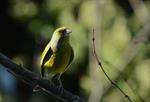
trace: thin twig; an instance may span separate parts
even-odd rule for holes
[[[93,39],[92,37],[93,45],[93,49],[94,55],[98,63],[98,64],[103,72],[107,78],[111,83],[114,87],[115,87],[127,98],[129,102],[133,102],[129,96],[117,85],[117,83],[112,80],[111,79],[105,71],[100,61],[96,52],[95,45],[95,41],[94,32],[94,28],[93,30]]]
[[[55,96],[60,99],[66,102],[83,102],[83,101],[79,96],[75,95],[68,91],[63,88],[58,88],[55,84],[48,80],[44,80],[41,76],[35,73],[30,71],[23,67],[19,65],[18,65],[11,60],[7,57],[1,53],[0,54],[0,64],[4,66],[4,68],[5,68],[17,78],[20,79],[30,85],[35,87],[35,85],[37,85],[44,91],[50,94]]]
[[[104,61],[104,62],[116,70],[119,75],[118,74],[119,78],[123,79],[121,80],[125,80],[124,81],[130,89],[134,94],[136,96],[140,99],[140,102],[145,102],[145,101],[139,93],[135,90],[134,89],[128,81],[128,79],[127,78],[123,72],[124,71],[120,71],[119,68],[118,68],[108,61]]]

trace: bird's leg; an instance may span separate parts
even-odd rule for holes
[[[56,75],[52,77],[52,82],[53,80],[54,84],[60,87],[63,87],[61,80],[60,81],[61,74],[56,74]]]
[[[52,76],[52,81],[57,87],[61,95],[63,92],[63,86],[61,80],[60,81],[61,74],[56,74],[53,78]]]

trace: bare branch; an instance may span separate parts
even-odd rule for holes
[[[100,61],[96,52],[95,45],[95,41],[94,32],[94,28],[93,30],[93,39],[92,37],[93,45],[93,49],[94,55],[97,61],[99,66],[107,78],[111,83],[114,87],[115,87],[127,98],[129,102],[133,102],[129,96],[117,85],[117,83],[110,78],[105,71]]]
[[[16,64],[13,62],[7,57],[1,53],[0,54],[0,64],[2,65],[11,73],[16,77],[29,84],[32,86],[38,85],[42,90],[52,95],[56,96],[56,97],[61,99],[66,102],[83,102],[83,100],[78,96],[77,96],[62,88],[61,87],[61,91],[60,88],[59,88],[53,83],[51,81],[42,79],[39,75],[33,72],[32,72],[21,66]]]
[[[135,90],[134,89],[128,80],[128,79],[123,72],[125,71],[120,71],[119,68],[118,68],[114,65],[108,61],[103,61],[110,66],[112,67],[110,68],[114,68],[117,72],[118,74],[118,78],[124,80],[124,81],[130,89],[135,95],[136,96],[140,99],[140,102],[145,102],[144,98],[142,98],[142,96]],[[118,80],[117,78],[116,80]]]

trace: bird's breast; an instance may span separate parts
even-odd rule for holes
[[[71,46],[69,45],[64,45],[66,46],[61,46],[63,47],[58,48],[56,52],[54,52],[49,61],[49,65],[50,67],[48,69],[49,72],[52,73],[63,73],[66,69],[66,68],[69,63],[69,62],[71,55]]]

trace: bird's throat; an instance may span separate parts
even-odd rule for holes
[[[64,46],[68,44],[69,44],[69,37],[64,37],[66,38],[58,39],[54,39],[52,38],[50,42],[52,47],[52,49],[54,49],[56,51],[60,49]]]

